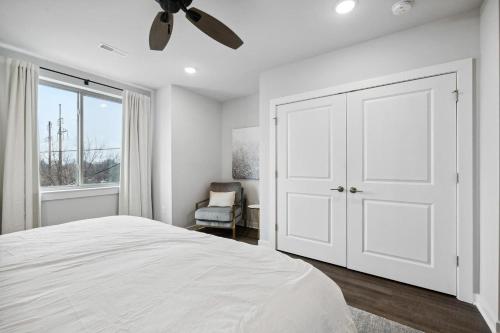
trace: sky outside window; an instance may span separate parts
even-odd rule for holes
[[[84,183],[119,182],[121,135],[121,122],[122,108],[121,104],[113,101],[92,96],[84,96],[83,101],[84,115],[83,119],[84,137],[83,147],[84,151]]]

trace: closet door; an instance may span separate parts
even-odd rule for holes
[[[347,100],[348,110],[347,129],[348,179],[348,237],[347,266],[352,269],[455,295],[456,290],[456,101],[453,92],[456,88],[456,74],[444,75],[350,93]]]
[[[277,110],[277,221],[278,224],[277,241],[278,249],[284,251],[344,266],[346,262],[346,192],[340,187],[345,187],[346,175],[346,99],[345,94],[329,97],[310,100],[279,106]]]

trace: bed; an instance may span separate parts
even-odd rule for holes
[[[338,286],[330,279],[309,264],[264,247],[254,246],[176,227],[147,219],[127,216],[117,216],[73,222],[0,236],[0,332],[184,332],[356,332],[351,315]]]

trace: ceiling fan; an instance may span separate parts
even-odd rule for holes
[[[185,14],[186,18],[200,30],[218,42],[233,49],[238,49],[243,43],[239,36],[224,24],[208,14],[194,7],[186,8],[191,5],[192,0],[156,0],[163,10],[157,14],[152,24],[149,37],[149,41],[150,49],[160,51],[165,48],[172,34],[174,21],[174,14],[182,10]]]

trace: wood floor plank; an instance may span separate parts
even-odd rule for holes
[[[375,314],[411,327],[427,332],[456,333],[490,333],[489,328],[475,306],[460,301],[452,296],[358,272],[341,267],[288,253],[291,257],[300,259],[310,263],[336,282],[342,290],[347,303],[352,306]],[[258,230],[241,227],[237,229],[237,240],[254,245],[258,243]],[[222,237],[231,238],[231,232],[219,229],[206,228],[201,231]]]

